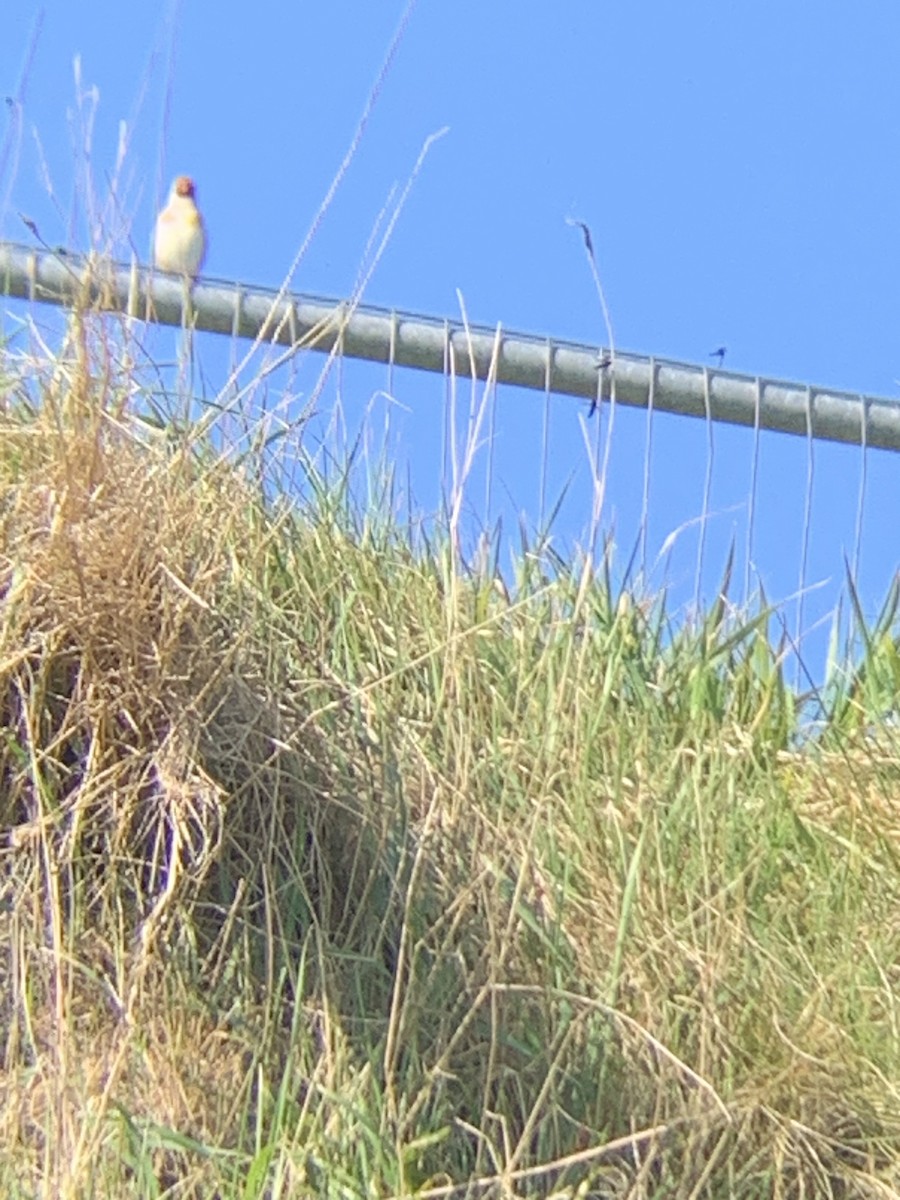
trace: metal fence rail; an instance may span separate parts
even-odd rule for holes
[[[853,444],[900,450],[900,401],[769,379],[714,368],[619,352],[612,356],[602,347],[494,329],[303,294],[292,294],[205,278],[193,289],[191,323],[199,330],[330,352],[337,346],[342,355],[443,373],[447,371],[595,402],[615,396],[616,403]],[[79,300],[162,324],[182,325],[185,297],[182,281],[136,265],[126,265],[0,241],[0,294],[63,306]]]

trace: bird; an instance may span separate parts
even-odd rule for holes
[[[174,179],[166,206],[161,210],[156,221],[154,241],[154,263],[158,269],[183,276],[192,283],[196,278],[204,259],[206,248],[206,235],[202,217],[197,207],[195,197],[196,193],[194,181],[189,176],[181,175]]]

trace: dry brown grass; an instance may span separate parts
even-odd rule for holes
[[[395,541],[377,550],[338,518],[274,516],[240,472],[175,428],[152,434],[134,417],[139,391],[128,334],[104,319],[74,316],[60,355],[7,361],[0,467],[0,1024],[5,1032],[0,1081],[0,1189],[12,1196],[548,1195],[615,1197],[892,1196],[900,1170],[898,788],[890,754],[786,752],[777,686],[737,651],[706,653],[723,630],[665,646],[647,617],[561,578],[508,601],[487,582],[456,577],[444,555],[417,558]]]

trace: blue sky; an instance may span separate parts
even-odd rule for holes
[[[890,0],[866,0],[852,9],[828,0],[680,0],[571,0],[554,6],[523,0],[422,0],[415,6],[350,169],[295,277],[296,288],[340,297],[353,288],[371,231],[394,186],[403,187],[429,134],[448,128],[430,150],[365,295],[373,303],[458,317],[460,292],[474,322],[599,343],[607,337],[580,239],[565,220],[572,215],[590,224],[618,348],[700,362],[725,343],[728,368],[880,395],[900,395],[897,343],[900,242],[897,219],[900,8]],[[134,247],[145,253],[158,202],[176,172],[193,174],[210,233],[209,274],[266,286],[282,282],[347,149],[404,8],[400,0],[333,0],[323,4],[183,0],[167,6],[49,2],[7,7],[0,65],[0,94],[15,97],[24,71],[23,105],[6,105],[0,156],[0,237],[28,241],[19,211],[36,221],[45,240],[85,248],[89,232],[72,205],[84,159],[73,62],[80,55],[82,91],[95,86],[99,98],[89,163],[99,193],[112,170],[123,120],[129,136],[123,197]],[[810,451],[803,439],[767,434],[761,439],[751,564],[771,599],[784,600],[797,589]],[[827,617],[842,583],[844,556],[855,558],[861,451],[818,444],[815,449],[808,585],[804,629]],[[535,525],[543,398],[505,390],[498,398],[490,514],[473,491],[467,512],[474,523],[502,516],[510,534],[520,513]],[[672,531],[702,514],[710,441],[703,421],[656,419],[650,475],[650,559]],[[753,433],[716,426],[702,588],[710,595],[733,537],[744,579]],[[392,450],[411,466],[416,499],[427,509],[436,504],[444,381],[401,371],[393,379]],[[876,612],[897,567],[898,460],[887,452],[868,452],[859,583],[869,613]],[[646,417],[618,410],[603,521],[619,542],[621,567],[637,535],[644,478]],[[550,491],[573,479],[555,534],[562,549],[578,543],[591,509],[580,405],[563,397],[551,405]],[[693,594],[699,525],[677,539],[678,556],[657,564],[653,580],[686,605]],[[341,383],[341,408],[351,429],[387,382],[386,372],[348,368]],[[811,668],[820,675],[825,641],[821,629],[807,643]],[[216,372],[216,350],[204,347],[207,374]],[[25,59],[42,13],[31,63]]]

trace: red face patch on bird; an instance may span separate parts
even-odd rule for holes
[[[187,176],[180,176],[176,179],[174,189],[176,194],[181,197],[193,198],[195,195],[195,186],[193,180]]]

